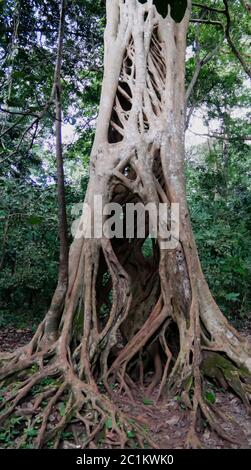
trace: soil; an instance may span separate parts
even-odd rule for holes
[[[157,403],[155,402],[158,392],[157,387],[150,396],[146,396],[146,390],[137,384],[133,390],[133,401],[125,394],[121,394],[118,390],[114,390],[114,394],[115,400],[121,409],[133,419],[138,420],[146,429],[150,434],[152,439],[160,449],[182,449],[186,447],[186,439],[189,428],[190,420],[190,414],[189,410],[183,408],[178,396],[175,399],[167,401],[164,395]],[[211,391],[215,399],[215,404],[222,411],[230,416],[230,421],[225,422],[225,429],[237,440],[236,444],[226,442],[221,439],[202,422],[199,434],[203,447],[210,448],[251,448],[251,416],[247,417],[247,412],[240,399],[231,393],[214,388],[212,384],[208,384],[207,390]],[[33,332],[30,328],[22,329],[15,329],[13,326],[0,330],[0,351],[11,351],[27,343],[33,337]],[[251,324],[241,330],[241,333],[251,341]],[[65,441],[62,446],[66,448],[73,447]],[[235,421],[231,423],[231,419]]]
[[[12,326],[0,329],[0,351],[5,351],[10,352],[28,343],[34,334],[33,330],[28,328],[20,329],[15,329],[15,328]]]

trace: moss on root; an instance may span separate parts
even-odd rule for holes
[[[205,376],[210,378],[217,382],[225,389],[229,386],[241,399],[248,410],[250,406],[251,382],[251,375],[245,366],[241,367],[238,367],[232,363],[229,359],[218,353],[214,352],[207,353],[207,354],[202,363],[202,371]]]

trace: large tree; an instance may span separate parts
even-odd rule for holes
[[[58,446],[64,429],[74,419],[78,419],[82,427],[82,447],[92,447],[98,434],[109,420],[110,435],[114,446],[127,446],[131,423],[114,402],[110,384],[117,382],[131,396],[134,378],[140,373],[143,380],[150,364],[154,364],[155,372],[152,382],[148,386],[148,393],[158,384],[160,392],[171,396],[179,392],[186,406],[191,409],[191,426],[187,442],[187,446],[197,446],[196,423],[200,413],[223,438],[232,439],[223,426],[224,415],[203,398],[203,382],[205,377],[211,377],[225,387],[229,385],[242,399],[248,408],[251,390],[251,346],[227,321],[215,303],[202,272],[187,208],[184,177],[184,140],[186,105],[184,80],[186,37],[191,8],[190,2],[180,2],[187,7],[182,20],[171,1],[168,11],[159,8],[160,2],[129,0],[106,0],[107,23],[105,33],[104,74],[96,134],[90,160],[90,178],[85,201],[94,212],[95,196],[102,196],[103,204],[117,202],[124,208],[128,202],[158,205],[179,203],[180,236],[175,248],[166,248],[160,232],[152,245],[152,256],[146,260],[142,249],[144,238],[76,238],[70,249],[68,289],[60,316],[51,308],[28,346],[9,354],[1,354],[1,380],[5,387],[5,397],[0,418],[2,422],[28,400],[32,405],[33,422],[38,424],[39,430],[35,442],[36,447],[51,445]],[[135,437],[142,446],[149,437],[138,424],[134,423]],[[170,228],[164,215],[159,214],[160,224]],[[52,427],[49,420],[51,413],[57,414],[56,424]],[[59,403],[65,403],[64,410],[60,415]],[[145,225],[147,238],[151,220]],[[40,393],[35,395],[34,388],[40,386]],[[102,393],[101,382],[107,391]]]

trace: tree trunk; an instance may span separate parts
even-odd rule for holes
[[[127,444],[128,419],[114,404],[110,384],[117,381],[126,392],[131,395],[131,387],[138,374],[146,386],[145,376],[150,364],[155,364],[155,373],[152,383],[147,383],[149,394],[155,385],[159,386],[158,395],[165,392],[169,395],[179,392],[184,402],[191,410],[191,428],[188,438],[188,446],[198,445],[195,429],[198,412],[202,413],[213,429],[227,439],[232,439],[221,424],[222,416],[218,410],[217,419],[212,406],[203,399],[203,376],[211,377],[222,385],[229,385],[249,406],[251,367],[250,346],[229,324],[216,305],[202,273],[187,207],[184,177],[184,131],[185,103],[184,76],[186,34],[189,21],[189,7],[181,23],[176,24],[169,15],[163,19],[149,0],[143,4],[135,0],[108,0],[105,39],[104,77],[95,140],[90,161],[90,179],[85,201],[94,211],[94,197],[101,196],[103,203],[118,202],[123,206],[128,202],[154,203],[158,207],[160,203],[178,203],[180,210],[180,238],[175,249],[165,249],[159,232],[153,247],[153,256],[147,260],[142,254],[143,239],[135,238],[76,238],[71,247],[69,266],[69,284],[63,313],[58,331],[58,340],[46,348],[41,341],[44,334],[46,319],[42,322],[29,346],[7,357],[10,362],[2,368],[3,380],[11,374],[30,369],[35,363],[39,367],[9,400],[10,406],[3,411],[3,420],[13,412],[24,396],[28,396],[34,386],[46,377],[56,377],[57,381],[47,393],[54,392],[43,410],[42,424],[36,442],[38,448],[53,440],[58,447],[62,431],[71,420],[77,417],[83,426],[83,447],[94,446],[95,437],[103,428],[108,415],[112,420],[112,431],[117,438],[112,442],[123,447]],[[53,430],[48,430],[48,417],[63,396],[66,402],[65,413]],[[135,423],[136,437],[140,444],[149,439],[141,428]],[[108,397],[100,393],[100,380],[106,388]],[[39,400],[44,400],[42,395],[34,404],[34,414]],[[3,365],[7,355],[2,355]],[[141,359],[148,356],[148,361]]]
[[[64,303],[67,292],[68,282],[68,258],[69,250],[68,248],[67,219],[65,193],[64,166],[62,138],[62,113],[61,80],[61,74],[63,51],[63,45],[67,0],[61,0],[60,9],[60,17],[58,33],[58,42],[57,55],[54,74],[54,80],[51,97],[55,100],[55,123],[56,145],[57,186],[58,210],[58,226],[60,245],[60,249],[58,275],[58,282],[48,311],[46,317],[43,341],[45,343],[52,343],[58,338],[58,328],[61,315],[64,307]]]

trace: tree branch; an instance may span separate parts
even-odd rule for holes
[[[199,50],[198,48],[198,53],[196,53],[196,67],[191,82],[190,82],[186,92],[186,101],[187,103],[195,86],[197,82],[201,68],[209,62],[212,58],[219,48],[219,44],[217,44],[217,46],[211,51],[206,54],[203,59],[200,59],[199,54]]]
[[[250,141],[251,139],[251,135],[247,135],[231,136],[227,136],[225,133],[224,135],[216,132],[206,133],[198,133],[189,129],[190,130],[188,131],[197,136],[212,138],[214,138],[222,140],[232,141],[236,140],[245,141]]]
[[[189,22],[195,23],[208,24],[216,26],[220,26],[223,30],[226,39],[230,48],[241,64],[244,70],[251,79],[251,69],[245,61],[241,54],[235,45],[232,39],[230,34],[231,26],[231,19],[229,9],[228,0],[222,0],[225,6],[225,10],[221,10],[215,9],[212,11],[218,10],[218,13],[221,13],[225,15],[227,21],[226,26],[221,22],[216,20],[212,20],[196,19],[192,18]],[[251,10],[251,6],[245,0],[241,0],[248,12]],[[204,5],[196,3],[193,3],[194,6],[198,6],[207,8],[208,10],[212,10],[212,7],[207,7]]]
[[[219,26],[223,29],[224,29],[224,28],[223,24],[219,21],[210,20],[196,19],[193,18],[189,20],[191,21],[189,22],[193,23],[210,24],[210,25]]]
[[[19,124],[20,124],[26,115],[27,114],[22,114],[20,118],[14,123],[9,127],[2,132],[0,136],[0,139],[2,139],[2,138]]]
[[[219,47],[219,44],[218,44],[201,59],[200,56],[200,52],[201,48],[198,37],[199,37],[199,32],[200,26],[198,25],[195,29],[195,36],[196,34],[195,42],[196,46],[195,61],[196,64],[193,76],[190,83],[189,84],[186,93],[186,108],[187,106],[190,98],[198,79],[201,70],[203,66],[207,64],[211,59],[212,58]],[[186,129],[188,128],[191,117],[193,112],[196,105],[197,104],[193,103],[189,110],[188,114],[186,118]],[[199,19],[203,19],[205,12],[203,12],[201,18]]]
[[[220,13],[225,13],[225,10],[221,9],[213,8],[215,7],[210,7],[206,5],[195,2],[192,2],[192,6],[199,7],[205,9],[209,11]]]
[[[225,15],[227,20],[227,24],[225,30],[225,35],[229,45],[232,51],[239,61],[247,74],[251,79],[251,70],[236,47],[232,39],[230,34],[231,26],[231,19],[229,10],[228,1],[227,0],[223,0],[225,7]]]
[[[22,134],[18,144],[15,150],[10,154],[5,156],[0,162],[1,163],[15,155],[19,150],[24,139],[28,132],[32,129],[34,125],[37,125],[39,118],[34,119],[32,122],[25,130]],[[14,127],[16,126],[12,126],[12,128]],[[8,131],[10,130],[9,128]]]
[[[31,109],[24,111],[14,111],[4,108],[3,109],[0,105],[0,111],[1,111],[8,114],[14,115],[29,116],[27,115],[34,117],[38,117],[38,115],[33,113]]]
[[[43,117],[49,109],[53,102],[53,100],[51,96],[49,100],[46,104],[43,109],[35,118],[32,122],[24,131],[15,150],[0,160],[0,163],[2,163],[6,160],[14,156],[18,152],[23,141],[28,132],[32,129],[34,125],[38,125],[37,124]],[[25,116],[25,115],[26,114],[22,115],[20,119],[12,126],[2,133],[1,137],[15,127]],[[4,154],[0,154],[1,157]],[[34,142],[34,137],[33,140]]]

